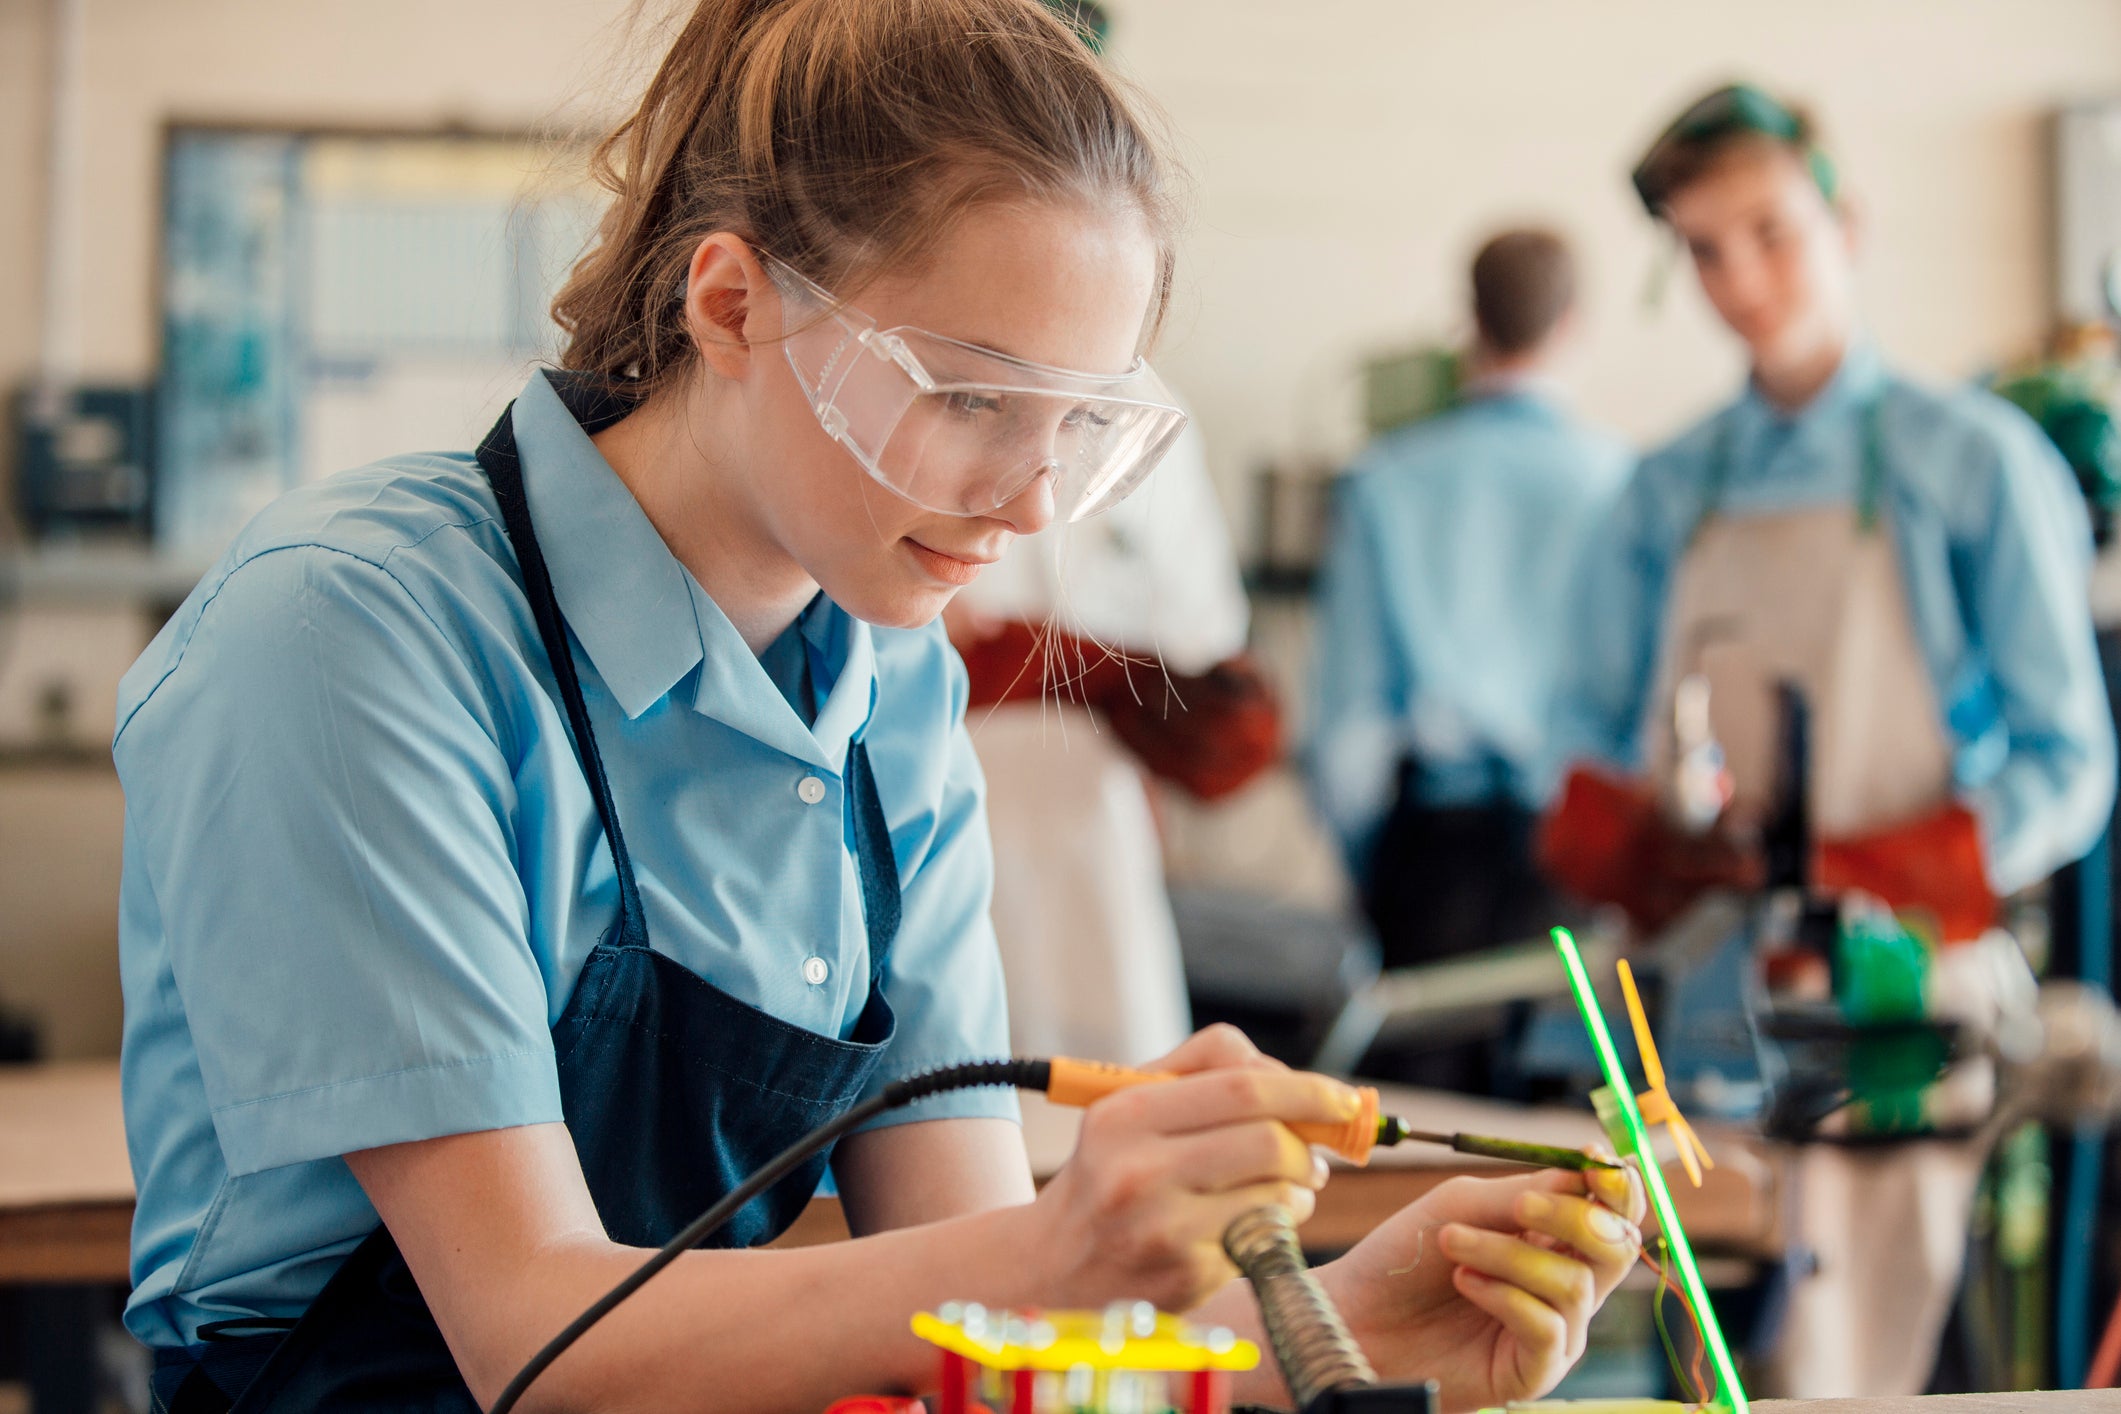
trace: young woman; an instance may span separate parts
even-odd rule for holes
[[[1031,0],[703,0],[607,153],[614,200],[598,240],[558,299],[563,368],[534,376],[476,454],[398,457],[289,495],[246,530],[128,677],[115,749],[129,808],[122,936],[129,1134],[140,1187],[130,1325],[157,1352],[156,1400],[167,1409],[474,1408],[570,1319],[748,1171],[889,1080],[944,1062],[1006,1053],[979,779],[961,723],[964,680],[936,616],[1016,536],[1111,503],[1148,471],[1181,419],[1139,357],[1163,312],[1173,260],[1167,169],[1138,116],[1072,33]],[[1346,1088],[1266,1064],[1233,1032],[1198,1034],[1162,1063],[1185,1076],[1097,1105],[1069,1165],[1035,1196],[1008,1094],[966,1091],[890,1115],[831,1156],[856,1241],[796,1251],[690,1251],[601,1323],[532,1387],[526,1407],[814,1409],[851,1390],[920,1389],[930,1365],[906,1319],[949,1298],[1055,1307],[1134,1296],[1251,1325],[1217,1239],[1236,1214],[1271,1200],[1306,1214],[1325,1171],[1281,1124],[1347,1113]],[[1581,1349],[1587,1317],[1632,1262],[1641,1197],[1625,1184],[1540,1176],[1439,1189],[1324,1272],[1381,1369],[1438,1377],[1456,1408],[1538,1394]],[[750,1205],[720,1239],[738,1250],[771,1240],[809,1200],[822,1160]]]
[[[1943,944],[1967,943],[1993,925],[1995,897],[2030,885],[2091,847],[2114,803],[2115,744],[2088,608],[2089,519],[2067,469],[2035,424],[1986,392],[1929,388],[1892,370],[1862,331],[1854,289],[1855,222],[1806,115],[1743,84],[1709,93],[1676,119],[1635,170],[1636,194],[1685,249],[1708,302],[1746,352],[1751,376],[1740,396],[1644,460],[1601,537],[1560,678],[1558,740],[1578,765],[1546,830],[1546,859],[1579,892],[1624,903],[1646,931],[1662,926],[1708,886],[1758,887],[1766,874],[1756,830],[1786,790],[1780,693],[1793,685],[1808,709],[1810,751],[1802,798],[1812,842],[1802,881],[1818,896],[1861,891],[1928,919]],[[1830,1151],[1807,1155],[1801,1203],[1810,1250],[1846,1254],[1798,1286],[1783,1328],[1782,1394],[1919,1394],[1957,1273],[1978,1157],[1915,1145],[1859,1166]],[[1668,1070],[1682,1087],[1711,1068],[1726,1082],[1755,1074],[1741,997],[1756,994],[1759,939],[1740,932],[1711,960],[1671,981]],[[1994,1005],[1972,948],[1945,947],[1927,988],[1931,1005],[1962,1013]],[[1687,753],[1708,733],[1724,752],[1732,793],[1687,822]]]

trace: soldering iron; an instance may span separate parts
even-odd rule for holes
[[[488,1414],[508,1414],[533,1382],[588,1330],[683,1253],[704,1241],[749,1203],[816,1154],[886,1112],[938,1094],[962,1089],[1001,1086],[1042,1093],[1058,1104],[1081,1107],[1123,1088],[1181,1078],[1174,1073],[1143,1071],[1068,1058],[1018,1059],[951,1065],[890,1083],[883,1090],[814,1130],[741,1182],[544,1345],[506,1386]],[[1433,1408],[1433,1386],[1379,1387],[1302,1262],[1287,1212],[1272,1209],[1248,1225],[1242,1218],[1225,1237],[1225,1249],[1254,1282],[1271,1340],[1304,1414],[1328,1414],[1343,1407],[1340,1396],[1359,1387],[1405,1395],[1411,1403],[1400,1408]],[[1344,1123],[1297,1123],[1287,1126],[1299,1136],[1361,1165],[1377,1146],[1409,1142],[1437,1143],[1470,1154],[1572,1170],[1618,1167],[1574,1150],[1479,1136],[1434,1134],[1412,1129],[1399,1117],[1381,1115],[1378,1090],[1357,1086],[1360,1108]]]
[[[1438,1133],[1413,1129],[1400,1117],[1382,1114],[1380,1092],[1373,1087],[1354,1087],[1362,1107],[1346,1123],[1298,1122],[1286,1125],[1301,1139],[1326,1148],[1359,1165],[1366,1163],[1373,1149],[1411,1142],[1443,1146],[1465,1154],[1540,1167],[1577,1171],[1618,1168],[1616,1164],[1573,1149],[1481,1135]],[[1067,1106],[1084,1107],[1120,1089],[1179,1078],[1175,1073],[1137,1070],[1098,1062],[1056,1057],[1049,1061],[1050,1079],[1044,1093],[1051,1102]]]

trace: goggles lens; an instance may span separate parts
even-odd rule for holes
[[[1144,362],[1119,375],[1099,375],[1041,366],[912,327],[883,329],[782,263],[761,255],[791,309],[783,348],[822,428],[842,444],[877,482],[925,509],[964,517],[991,514],[1046,480],[1057,520],[1077,521],[1110,508],[1141,483],[1183,429],[1188,417]]]

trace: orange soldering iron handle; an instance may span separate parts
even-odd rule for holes
[[[1083,1108],[1118,1090],[1142,1084],[1177,1079],[1177,1073],[1137,1070],[1101,1062],[1054,1056],[1050,1062],[1050,1078],[1046,1094],[1052,1103]],[[1368,1086],[1355,1089],[1362,1105],[1355,1116],[1343,1123],[1301,1122],[1287,1126],[1307,1143],[1322,1145],[1358,1165],[1366,1163],[1378,1138],[1380,1103],[1378,1091]]]
[[[1073,1107],[1084,1107],[1119,1090],[1141,1084],[1178,1078],[1175,1073],[1143,1071],[1103,1062],[1054,1056],[1050,1061],[1050,1078],[1046,1092],[1047,1098],[1057,1104]]]

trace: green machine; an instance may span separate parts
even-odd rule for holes
[[[2047,434],[2074,473],[2090,514],[2096,542],[2103,547],[2113,537],[2117,508],[2121,508],[2121,430],[2117,430],[2114,409],[2115,394],[2121,387],[2121,368],[2088,358],[2050,360],[2003,374],[1991,385],[1994,392],[2024,410]]]
[[[1458,404],[1463,381],[1463,357],[1456,349],[1428,346],[1390,351],[1369,358],[1362,366],[1364,423],[1367,434],[1372,437],[1429,418]]]

